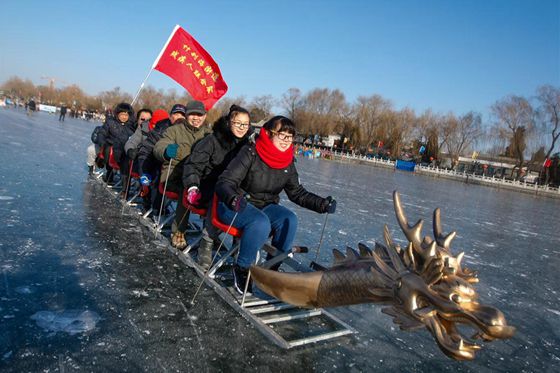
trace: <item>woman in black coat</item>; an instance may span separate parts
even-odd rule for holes
[[[321,213],[334,213],[337,204],[331,197],[323,198],[309,192],[300,184],[298,174],[294,163],[292,142],[296,131],[294,123],[286,117],[276,116],[265,123],[254,145],[246,145],[232,161],[219,178],[216,188],[220,201],[218,213],[221,220],[243,231],[238,259],[233,271],[236,290],[242,294],[247,278],[249,266],[254,263],[258,251],[264,244],[272,232],[272,246],[285,252],[291,249],[297,227],[297,216],[289,209],[279,205],[279,195],[283,190],[291,201],[305,208]]]
[[[213,126],[213,133],[205,137],[196,144],[184,165],[182,181],[187,193],[188,204],[198,207],[208,207],[214,192],[214,188],[219,176],[239,151],[242,146],[246,144],[251,133],[250,128],[250,116],[247,110],[236,105],[232,105],[228,114],[218,119]],[[209,214],[205,220],[202,240],[198,252],[198,262],[205,270],[210,266],[213,242],[218,235],[211,223],[211,217]]]

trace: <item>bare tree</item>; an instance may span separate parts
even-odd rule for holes
[[[386,147],[390,149],[393,158],[398,158],[401,154],[404,145],[411,140],[412,130],[415,120],[415,114],[413,110],[407,107],[406,107],[399,111],[388,111],[383,114],[383,125],[385,129],[386,137]]]
[[[534,123],[534,111],[528,100],[522,97],[512,95],[498,101],[491,107],[491,111],[497,122],[495,124],[501,136],[508,138],[510,144],[507,149],[508,155],[516,159],[516,166],[512,172],[517,168],[518,177],[520,177],[522,168],[524,164],[524,155],[526,144],[526,137],[531,133]]]
[[[107,108],[114,108],[118,103],[122,102],[126,102],[130,103],[132,100],[132,96],[128,93],[121,91],[120,87],[116,87],[109,91],[101,92],[99,95],[106,109]]]
[[[449,154],[452,160],[452,167],[453,169],[458,162],[459,156],[463,154],[471,145],[475,143],[482,133],[482,122],[480,113],[470,112],[454,120],[449,127],[449,134],[446,142],[448,154]]]
[[[361,134],[362,145],[368,147],[372,145],[372,143],[382,140],[385,135],[382,132],[383,117],[392,109],[392,105],[390,101],[386,100],[379,95],[375,95],[367,97],[363,96],[358,97],[357,102],[353,107],[353,118],[355,123],[360,130]]]
[[[549,85],[546,85],[539,88],[537,98],[540,104],[538,111],[539,116],[545,127],[551,134],[551,139],[550,146],[545,155],[545,159],[549,159],[556,145],[556,143],[560,136],[560,89]],[[544,164],[543,165],[545,173],[545,183],[548,183],[550,176],[550,167],[544,168]]]
[[[302,102],[302,98],[301,91],[297,88],[290,88],[287,92],[282,95],[280,102],[280,106],[286,111],[286,115],[290,118],[297,123],[299,118],[298,117],[298,111],[301,111]]]
[[[301,102],[301,112],[298,116],[300,125],[299,133],[310,134],[328,135],[335,129],[339,122],[341,116],[348,112],[348,106],[344,94],[338,89],[333,90],[316,88],[307,93],[303,98]]]
[[[28,99],[37,95],[38,91],[34,84],[28,79],[24,80],[18,77],[12,77],[2,84],[1,88],[3,90],[11,95],[24,99]]]

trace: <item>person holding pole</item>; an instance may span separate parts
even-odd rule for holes
[[[181,194],[183,190],[182,177],[183,166],[186,157],[190,155],[192,147],[207,134],[211,133],[211,129],[204,125],[207,112],[202,102],[198,101],[191,101],[186,106],[186,122],[169,127],[164,133],[162,137],[154,146],[153,153],[158,160],[162,162],[160,177],[160,181],[167,180],[166,190],[176,193]],[[178,203],[175,218],[172,225],[172,233],[171,240],[174,247],[181,249],[187,246],[184,236],[188,223],[188,210],[180,203]]]
[[[211,224],[211,208],[208,208],[214,193],[214,188],[219,176],[239,151],[249,140],[251,134],[250,115],[247,109],[232,104],[228,113],[217,120],[213,125],[213,133],[205,137],[194,147],[183,168],[183,184],[187,192],[187,201],[193,206],[207,208],[207,215],[204,221],[203,235],[198,250],[198,263],[205,271],[210,267],[212,259],[212,250],[214,241],[218,239],[219,231]]]
[[[249,144],[242,148],[219,178],[215,188],[219,198],[218,213],[220,220],[243,231],[238,258],[233,268],[234,287],[242,295],[247,281],[250,265],[255,262],[258,252],[272,233],[272,246],[283,252],[290,250],[294,239],[297,227],[297,217],[294,212],[279,204],[281,191],[285,191],[291,201],[305,208],[321,213],[334,213],[336,209],[336,201],[331,197],[323,198],[307,191],[300,183],[294,160],[293,140],[296,132],[294,123],[288,118],[281,116],[275,116],[264,124],[254,145]]]

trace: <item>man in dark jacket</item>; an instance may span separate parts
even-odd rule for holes
[[[114,171],[109,164],[110,151],[112,148],[114,161],[124,168],[123,164],[125,160],[124,151],[124,146],[129,137],[134,133],[136,126],[134,120],[134,111],[131,105],[127,103],[119,103],[114,110],[114,117],[108,117],[103,126],[104,139],[105,139],[103,146],[107,172],[104,177],[105,182],[112,182],[113,175]],[[121,175],[126,177],[128,175]]]
[[[61,107],[60,111],[59,120],[60,121],[64,122],[66,113],[67,113],[67,109],[66,105],[63,104]]]

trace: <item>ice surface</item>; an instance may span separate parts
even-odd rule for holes
[[[29,119],[20,111],[0,109],[0,222],[0,316],[0,371],[233,371],[334,371],[393,371],[419,372],[430,371],[488,372],[495,371],[555,371],[560,357],[558,271],[560,264],[560,201],[374,167],[298,158],[297,166],[303,186],[322,196],[331,195],[338,200],[337,212],[328,218],[319,259],[325,265],[332,263],[332,248],[356,247],[359,241],[372,246],[383,239],[383,226],[387,224],[395,242],[403,245],[404,238],[395,219],[390,193],[398,188],[409,220],[425,219],[424,234],[431,234],[432,209],[441,206],[443,230],[459,232],[451,247],[454,253],[465,251],[464,266],[479,271],[481,302],[499,307],[518,331],[512,340],[489,343],[471,363],[457,363],[442,355],[427,331],[404,333],[376,306],[365,304],[331,310],[360,332],[357,336],[288,351],[278,349],[204,285],[193,308],[185,307],[201,280],[165,249],[164,242],[140,227],[135,217],[123,210],[97,182],[88,182],[85,153],[94,124],[67,118],[63,124],[43,112]],[[295,211],[300,219],[295,243],[311,248],[304,262],[314,259],[325,217],[293,205],[284,195],[281,202]],[[11,141],[33,150],[32,157],[18,157],[20,147]]]

